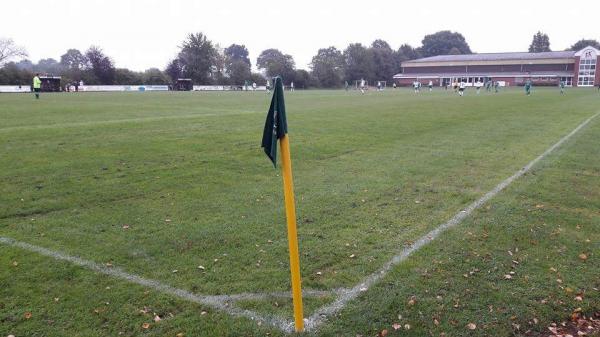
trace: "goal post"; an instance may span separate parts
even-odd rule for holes
[[[363,80],[355,80],[354,83],[354,89],[356,90],[360,90],[361,82]],[[366,90],[369,86],[369,81],[365,80],[364,81],[364,87]]]

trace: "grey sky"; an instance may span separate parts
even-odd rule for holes
[[[259,53],[266,48],[277,48],[294,57],[298,68],[306,68],[319,48],[332,46],[342,49],[352,42],[359,42],[367,45],[377,38],[385,39],[395,50],[404,42],[418,47],[424,35],[441,30],[450,30],[462,33],[474,52],[526,51],[534,33],[539,30],[549,34],[552,50],[563,50],[582,37],[600,40],[600,0],[561,1],[515,0],[494,1],[490,0],[368,1],[311,0],[297,1],[262,1],[118,0],[2,0],[0,16],[0,36],[14,39],[16,43],[26,48],[32,61],[50,57],[57,59],[69,48],[86,49],[91,45],[100,46],[115,61],[116,66],[139,70],[155,67],[164,68],[169,60],[176,55],[178,46],[188,33],[201,31],[224,48],[233,43],[244,44],[249,49],[253,67]]]

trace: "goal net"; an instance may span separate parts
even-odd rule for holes
[[[384,90],[387,86],[387,81],[377,81],[374,83],[376,87],[377,88],[380,90]]]

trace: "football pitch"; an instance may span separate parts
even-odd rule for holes
[[[519,88],[477,95],[471,89],[463,98],[444,90],[414,94],[409,88],[381,92],[311,91],[285,92],[296,199],[304,306],[310,336],[373,336],[387,329],[390,336],[518,336],[546,330],[550,323],[566,320],[579,307],[583,313],[600,309],[600,118],[600,94],[594,89],[573,89],[561,96],[556,88],[536,88],[529,98]],[[0,336],[275,336],[288,334],[292,320],[287,242],[280,167],[274,168],[259,146],[271,95],[255,92],[116,93],[43,94],[39,101],[26,94],[0,95]],[[445,231],[434,231],[458,217]]]

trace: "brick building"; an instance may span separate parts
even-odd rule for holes
[[[424,84],[432,81],[435,86],[443,86],[454,81],[465,82],[467,86],[472,86],[475,82],[497,81],[506,86],[517,86],[522,85],[529,79],[536,85],[556,85],[562,80],[569,86],[587,87],[600,84],[600,51],[592,47],[587,47],[579,51],[564,51],[533,53],[522,52],[510,53],[489,53],[458,55],[442,55],[402,62],[402,73],[395,75],[394,80],[399,86],[409,86],[416,80]]]

